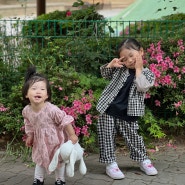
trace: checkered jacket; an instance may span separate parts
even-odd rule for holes
[[[124,67],[120,68],[106,68],[107,64],[104,65],[99,68],[103,77],[110,80],[110,82],[104,90],[101,95],[100,99],[98,100],[97,109],[101,114],[103,114],[117,95],[122,87],[123,87],[129,75],[129,71],[128,68]],[[144,102],[145,93],[149,90],[149,88],[153,86],[155,79],[155,77],[153,73],[147,68],[143,68],[143,70],[140,76],[136,78],[137,77],[135,77],[130,89],[128,100],[127,115],[132,116],[140,116],[144,115],[144,111],[145,107]]]

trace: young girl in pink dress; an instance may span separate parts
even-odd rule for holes
[[[27,72],[25,78],[25,82],[22,91],[23,99],[28,105],[23,109],[22,113],[24,120],[25,126],[25,130],[27,137],[26,142],[26,146],[32,147],[32,159],[36,164],[33,185],[44,185],[44,176],[45,172],[49,172],[48,167],[52,159],[55,152],[66,140],[70,140],[74,143],[78,142],[78,137],[77,137],[73,128],[71,124],[74,120],[72,116],[68,115],[63,111],[56,106],[50,103],[51,97],[51,91],[50,87],[49,82],[43,75],[36,73],[35,67],[30,67]],[[60,163],[55,171],[55,176],[56,178],[55,185],[65,185],[65,176],[64,178],[65,167],[64,163]]]

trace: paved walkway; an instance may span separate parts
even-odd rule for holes
[[[127,152],[119,153],[118,157],[118,161],[120,168],[125,174],[125,179],[121,180],[113,180],[106,175],[104,166],[98,162],[98,154],[89,154],[85,159],[86,164],[88,170],[86,175],[82,176],[78,171],[78,163],[76,163],[76,167],[75,176],[72,178],[67,177],[66,179],[67,185],[185,185],[185,147],[181,145],[176,148],[165,146],[161,147],[158,152],[153,153],[149,154],[159,172],[158,176],[148,176],[141,172],[136,162],[133,162],[129,157]],[[27,165],[19,160],[13,160],[9,157],[5,158],[0,153],[0,185],[32,185],[34,171],[34,167],[27,167]],[[45,185],[54,185],[54,175],[53,174],[46,176]]]

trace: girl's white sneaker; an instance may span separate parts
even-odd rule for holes
[[[158,172],[149,159],[148,159],[144,160],[144,161],[140,163],[140,169],[146,173],[148,175],[152,176],[153,175],[157,175],[158,173]]]
[[[113,179],[123,179],[125,177],[121,170],[119,168],[117,164],[118,163],[113,163],[109,165],[106,167],[106,174]]]

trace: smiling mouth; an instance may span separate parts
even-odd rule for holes
[[[40,99],[42,97],[40,96],[35,96],[36,99]]]

